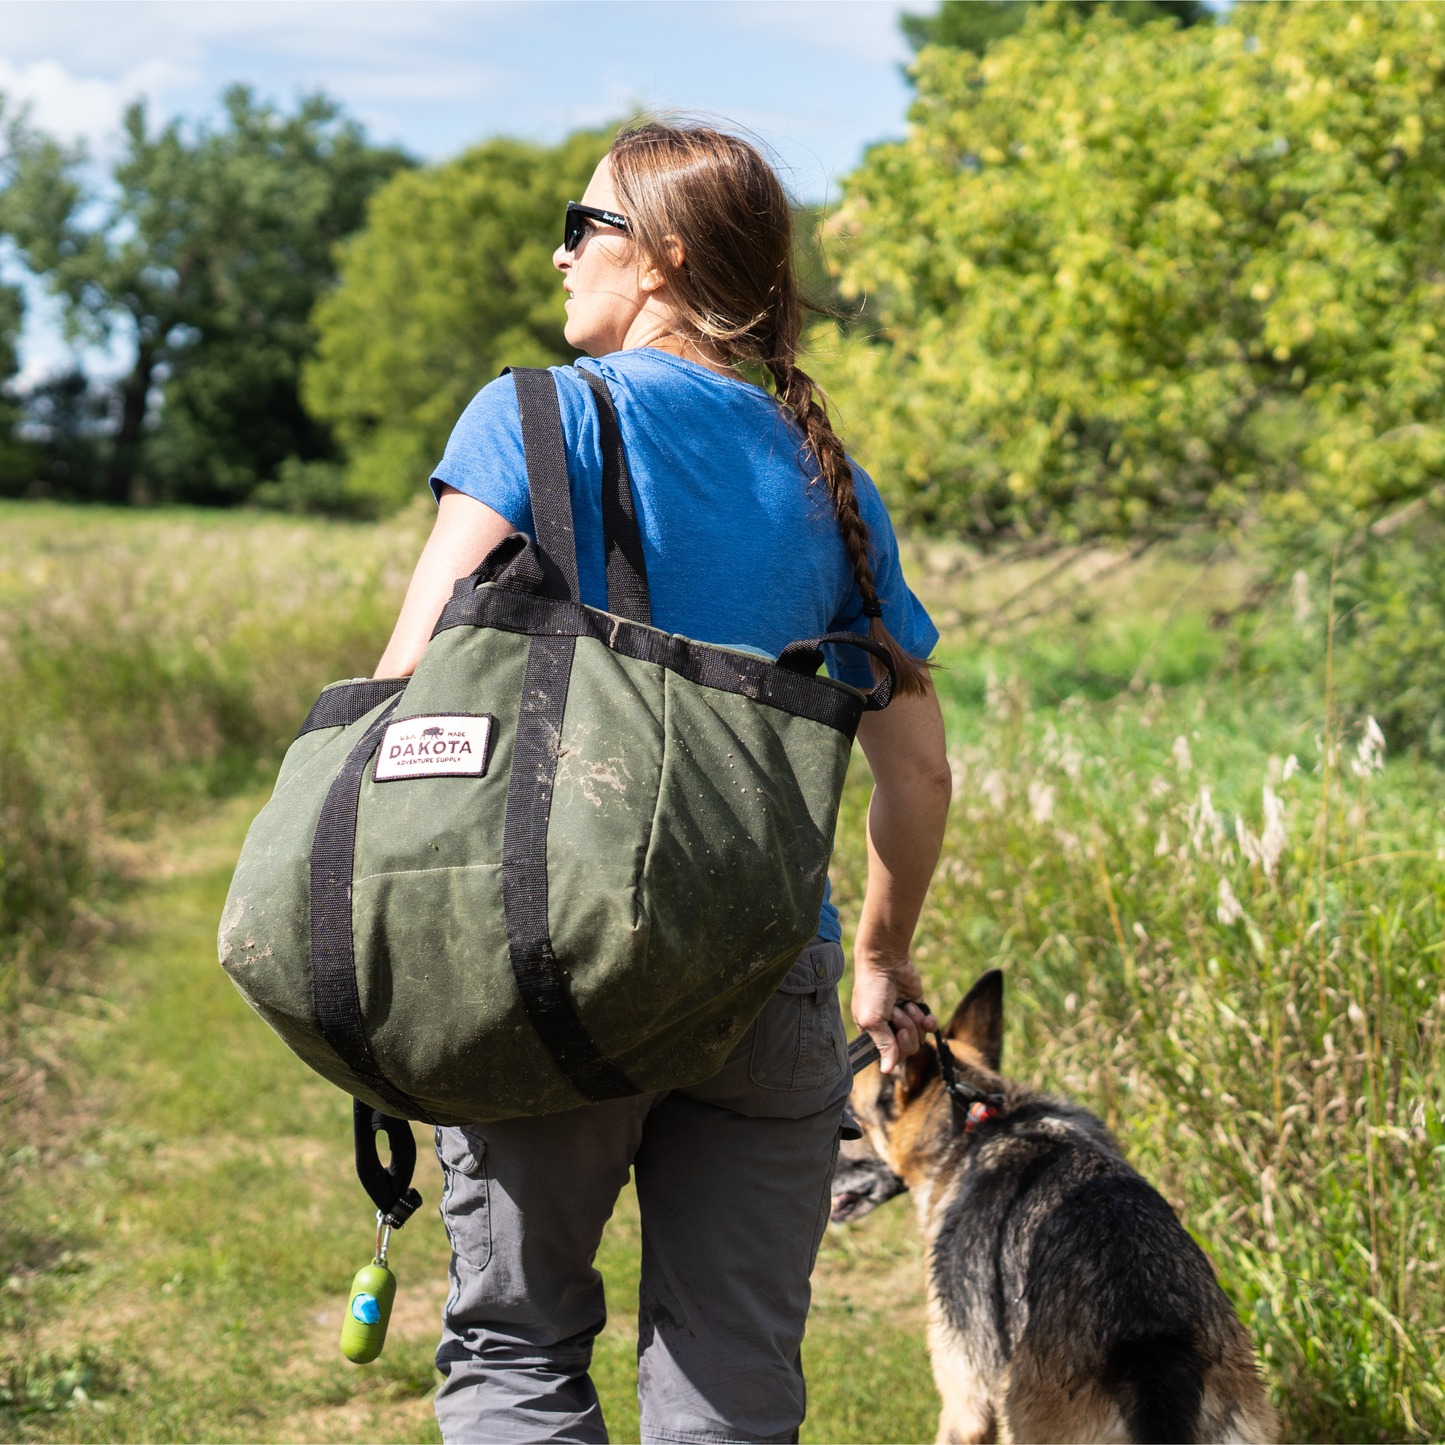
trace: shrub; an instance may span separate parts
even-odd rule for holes
[[[1263,505],[1283,532],[1339,531],[1433,485],[1443,444],[1437,424],[1445,385],[1438,233],[1445,158],[1445,28],[1429,5],[1235,5],[1226,24],[1177,29],[1166,23],[1132,29],[1100,7],[1085,25],[1074,7],[1039,6],[1019,33],[993,43],[983,56],[932,45],[915,62],[918,95],[906,141],[876,146],[847,182],[832,233],[845,291],[869,303],[835,357],[820,367],[889,499],[914,522],[988,537],[1003,534],[1062,538],[1168,530],[1204,518],[1232,524]]]

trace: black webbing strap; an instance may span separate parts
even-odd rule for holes
[[[364,1028],[357,983],[352,916],[352,887],[359,794],[364,773],[397,706],[398,698],[382,711],[348,755],[329,788],[314,835],[310,858],[310,930],[314,1015],[324,1037],[351,1070],[398,1115],[430,1121],[429,1116],[385,1079],[372,1053]]]
[[[777,666],[811,676],[815,675],[824,662],[823,646],[827,645],[855,647],[868,653],[882,664],[886,674],[865,697],[866,710],[881,710],[888,706],[896,686],[896,671],[892,658],[884,647],[867,636],[849,631],[827,633],[817,638],[794,641],[785,646],[777,660]]]
[[[604,379],[582,368],[576,368],[593,392],[600,430],[603,477],[601,500],[607,582],[608,612],[645,625],[651,625],[649,592],[642,546],[624,445],[610,391]]]
[[[871,1064],[878,1061],[881,1056],[878,1047],[869,1034],[863,1033],[851,1040],[848,1049],[850,1072],[855,1075]]]
[[[453,598],[444,608],[432,635],[457,627],[491,628],[529,636],[539,633],[593,638],[620,655],[655,664],[703,686],[734,693],[801,717],[806,717],[853,737],[869,696],[813,677],[816,666],[782,666],[767,659],[712,646],[623,621],[579,604],[565,604],[499,587],[481,587]]]
[[[393,697],[407,686],[409,677],[379,679],[361,679],[331,686],[323,692],[308,714],[298,733],[298,737],[319,729],[351,725],[377,705]]]
[[[574,635],[557,636],[544,625],[531,640],[519,709],[505,813],[502,876],[504,909],[512,970],[521,999],[535,1030],[561,1070],[581,1095],[593,1102],[636,1094],[639,1090],[597,1047],[576,1013],[551,942],[548,914],[547,839],[559,744],[576,643]],[[579,588],[566,450],[555,380],[546,369],[514,368],[536,541],[546,575],[542,597],[576,603]],[[612,487],[604,486],[604,517],[610,490],[617,549],[623,560],[617,573],[630,607],[642,606],[644,620],[649,616],[640,546],[620,438],[609,406],[598,406],[603,435],[604,477],[608,477],[610,449]],[[614,569],[609,545],[609,598]],[[619,497],[622,485],[628,487],[625,509]],[[616,447],[607,446],[609,419]]]
[[[534,636],[530,644],[515,738],[505,815],[502,869],[503,898],[512,969],[519,993],[535,1030],[566,1077],[582,1096],[593,1102],[636,1094],[640,1090],[600,1051],[577,1016],[551,942],[548,917],[547,835],[560,739],[576,640],[573,636]]]
[[[870,1035],[865,1032],[857,1036],[848,1043],[848,1058],[851,1073],[856,1076],[861,1071],[880,1059],[881,1055],[879,1048]],[[899,998],[894,1006],[899,1007],[907,1003],[913,1003],[927,1017],[932,1011],[926,1001]]]
[[[576,600],[580,598],[565,441],[554,377],[545,368],[508,368],[516,387],[536,540],[547,576],[544,595],[562,600]]]

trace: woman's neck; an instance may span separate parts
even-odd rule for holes
[[[736,368],[724,361],[716,350],[675,334],[668,334],[649,341],[646,345],[702,366],[716,373],[735,380],[742,379]]]
[[[654,348],[702,366],[728,378],[738,380],[742,379],[736,368],[730,365],[717,347],[705,339],[694,339],[678,333],[674,328],[676,320],[675,313],[665,298],[654,293],[648,297],[629,326],[619,349]]]

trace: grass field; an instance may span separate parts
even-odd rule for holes
[[[1409,757],[1384,758],[1361,724],[1341,722],[1315,684],[1327,639],[1323,614],[1230,613],[1249,590],[1248,567],[1219,549],[1154,555],[1127,566],[1101,553],[988,569],[958,548],[914,548],[909,575],[946,627],[941,678],[957,785],[946,851],[916,950],[939,1010],[989,965],[1008,970],[1006,1068],[1100,1111],[1208,1251],[1256,1341],[1290,1439],[1435,1439],[1445,1433],[1445,1253],[1435,1200],[1444,1184],[1445,832],[1437,770]],[[2,509],[0,597],[12,705],[0,725],[6,985],[0,1105],[6,1173],[0,1186],[0,1437],[41,1440],[433,1438],[430,1355],[445,1275],[445,1238],[430,1206],[396,1240],[403,1295],[383,1362],[357,1371],[333,1349],[346,1283],[369,1251],[366,1203],[350,1171],[346,1101],[298,1065],[243,1008],[214,962],[214,928],[235,850],[286,736],[321,681],[369,667],[420,537],[418,517],[385,529],[189,514],[121,515],[49,507]],[[808,1346],[811,1440],[928,1440],[936,1419],[921,1335],[921,1258],[904,1199],[825,1241]],[[614,1316],[599,1344],[596,1374],[616,1439],[634,1438],[636,1214],[624,1198],[601,1255]],[[847,791],[833,878],[846,923],[859,903],[867,774],[858,768]],[[426,1148],[422,1193],[438,1197]]]
[[[1,1240],[8,1277],[0,1299],[6,1341],[0,1435],[15,1440],[435,1440],[432,1357],[446,1285],[447,1243],[435,1206],[441,1186],[428,1132],[419,1128],[419,1186],[428,1204],[396,1237],[391,1258],[402,1285],[383,1359],[364,1370],[345,1363],[335,1346],[351,1274],[370,1257],[372,1213],[351,1169],[349,1101],[298,1063],[252,1016],[214,961],[214,933],[236,849],[261,797],[248,794],[150,842],[120,919],[125,938],[105,950],[106,998],[79,994],[49,1024],[56,1069],[52,1110],[11,1119]],[[820,1265],[816,1319],[806,1350],[815,1400],[807,1440],[931,1439],[932,1405],[921,1335],[921,1260],[908,1213],[900,1208],[828,1241]],[[615,1440],[636,1439],[637,1213],[632,1194],[624,1195],[599,1256],[613,1315],[598,1344],[594,1372]],[[897,1399],[877,1388],[879,1381],[910,1381]],[[877,1360],[877,1376],[857,1369],[860,1357]]]

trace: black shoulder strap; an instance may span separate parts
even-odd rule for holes
[[[540,368],[510,368],[517,390],[536,539],[547,576],[541,594],[563,600],[580,600],[566,451],[555,379],[549,370]],[[613,402],[605,381],[578,367],[592,391],[599,421],[603,467],[602,510],[609,612],[651,626],[649,590],[628,465]]]
[[[607,576],[608,612],[650,626],[650,600],[645,565],[626,455],[611,394],[605,380],[579,366],[577,370],[592,390],[599,422],[603,468],[602,499],[603,534]]]
[[[597,1046],[576,1013],[564,969],[552,949],[548,903],[547,843],[554,782],[576,639],[549,626],[532,634],[519,708],[505,812],[502,869],[503,903],[512,969],[519,996],[536,1031],[562,1073],[583,1098],[594,1102],[638,1093],[637,1088]],[[537,544],[547,576],[542,595],[563,600],[580,600],[565,442],[554,376],[545,369],[514,368]]]
[[[547,577],[542,594],[562,600],[579,600],[578,575],[565,442],[554,378],[546,368],[508,368],[516,386],[536,541]]]

